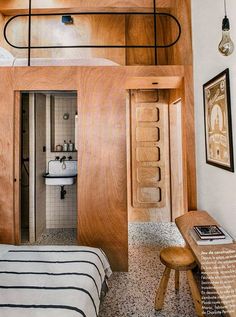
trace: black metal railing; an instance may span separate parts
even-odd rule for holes
[[[58,45],[36,46],[32,46],[31,43],[32,17],[37,16],[59,16],[68,15],[68,12],[64,13],[32,13],[32,9],[31,0],[29,0],[29,13],[16,15],[10,18],[7,22],[4,27],[4,37],[7,43],[12,47],[18,49],[28,49],[28,67],[31,63],[31,50],[36,49],[43,49],[74,48],[125,48],[123,49],[132,48],[153,48],[155,51],[155,63],[157,66],[157,48],[167,48],[172,46],[176,44],[180,38],[181,34],[181,26],[177,18],[173,15],[169,13],[161,12],[156,12],[156,0],[153,0],[153,12],[80,12],[70,14],[72,15],[149,15],[153,16],[154,20],[154,36],[153,45]],[[10,42],[7,37],[7,29],[9,25],[12,21],[19,17],[28,17],[28,46],[21,46],[15,45]],[[178,33],[175,40],[168,44],[164,45],[158,45],[157,40],[157,28],[156,17],[159,16],[166,16],[172,19],[176,24],[178,29]]]

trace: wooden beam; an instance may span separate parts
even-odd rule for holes
[[[82,11],[99,11],[104,12],[109,11],[137,11],[152,12],[153,4],[153,0],[125,0],[121,1],[113,0],[90,0],[86,1],[82,0],[33,0],[32,5],[33,13],[58,13],[65,12],[72,13]],[[7,1],[5,0],[0,2],[0,12],[6,15],[11,15],[22,14],[27,13],[28,9],[28,0],[13,0]],[[174,4],[174,0],[158,0],[158,8],[171,8]]]

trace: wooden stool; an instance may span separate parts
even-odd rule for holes
[[[201,299],[200,293],[193,275],[192,270],[196,265],[195,260],[190,250],[185,247],[180,247],[174,246],[172,247],[168,247],[160,251],[160,259],[162,263],[166,266],[165,270],[156,293],[155,306],[155,310],[161,310],[163,306],[165,294],[166,292],[171,269],[175,270],[175,287],[176,291],[179,290],[179,271],[187,271],[187,276],[195,308],[197,315],[201,317],[203,316],[202,310]]]

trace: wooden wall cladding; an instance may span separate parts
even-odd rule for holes
[[[154,34],[153,17],[147,16],[133,15],[135,16],[126,16],[126,45],[154,45]],[[126,65],[155,65],[155,53],[154,49],[150,48],[144,49],[139,48],[131,49],[128,48],[126,51]]]
[[[73,16],[74,25],[64,25],[61,21],[61,16],[36,17],[32,17],[32,45],[38,46],[55,45],[110,45],[154,45],[154,25],[153,16],[130,15],[106,16],[108,15],[94,16]],[[48,49],[32,50],[32,57],[55,58],[77,58],[100,57],[111,59],[121,65],[155,65],[155,50],[152,48],[143,48],[113,49],[109,48],[93,49],[87,49]],[[157,49],[157,65],[176,64],[188,64],[191,60],[191,30],[189,27],[189,8],[184,0],[180,4],[185,14],[183,14],[173,8],[162,9],[158,2],[158,12],[174,13],[180,20],[183,31],[179,42],[174,47]],[[176,24],[171,18],[164,16],[156,16],[157,34],[157,45],[167,45],[176,39],[178,33]],[[28,17],[19,17],[11,22],[8,29],[8,37],[11,43],[22,46],[27,46],[28,36]],[[27,57],[27,50],[20,50],[10,47],[7,43],[3,41],[3,46],[13,53],[17,57]],[[6,22],[9,18],[7,15],[4,20]],[[51,32],[47,32],[50,28]]]
[[[185,65],[185,71],[184,80],[180,89],[172,90],[170,92],[170,97],[169,102],[170,104],[180,99],[181,99],[181,106],[182,128],[181,135],[182,133],[183,149],[182,157],[183,167],[183,173],[184,173],[182,188],[183,186],[183,202],[184,210],[195,210],[197,207],[196,171],[195,150],[195,130],[194,113],[193,90],[193,71],[191,65]],[[190,159],[189,154],[191,152],[194,159]],[[175,216],[178,217],[178,212]],[[192,137],[188,138],[190,134]]]
[[[172,220],[184,214],[187,210],[186,205],[186,198],[184,194],[184,182],[183,177],[184,173],[183,168],[183,150],[182,127],[182,116],[183,106],[180,98],[178,102],[176,98],[176,102],[169,105],[169,120],[170,126],[169,130],[170,134],[170,150],[171,154],[170,158],[171,172],[171,193],[172,215]]]
[[[33,0],[33,12],[41,13],[62,12],[68,12],[89,11],[99,10],[100,11],[140,11],[145,11],[149,12],[153,10],[153,0],[124,0],[122,1],[114,0],[58,0]],[[0,12],[6,15],[13,15],[18,14],[27,13],[28,4],[28,0],[10,0],[6,1],[1,1],[0,6]],[[173,0],[158,0],[158,8],[170,8],[173,4]]]
[[[14,182],[14,154],[15,154],[13,145],[14,123],[15,119],[14,112],[14,94],[12,72],[7,69],[0,69],[1,77],[5,80],[1,80],[0,87],[1,85],[0,94],[0,105],[1,109],[0,124],[1,135],[0,140],[0,188],[1,193],[0,200],[0,239],[1,243],[15,243],[14,230],[14,198],[13,194]]]
[[[126,107],[125,103],[127,84],[129,77],[175,76],[184,77],[185,73],[184,66],[160,66],[154,67],[134,66],[132,67],[28,67],[0,68],[0,76],[5,79],[0,82],[0,105],[1,109],[0,124],[1,135],[0,140],[0,189],[1,193],[0,202],[0,243],[15,243],[17,239],[14,229],[14,222],[17,221],[17,216],[14,212],[14,201],[18,199],[13,187],[19,187],[19,180],[17,172],[17,157],[18,150],[14,152],[17,133],[14,115],[14,101],[15,91],[46,90],[78,90],[79,137],[80,145],[78,164],[78,239],[81,244],[102,247],[107,254],[114,270],[128,270],[127,198],[126,142]],[[188,152],[186,158],[190,165],[195,160],[192,153]],[[196,171],[191,171],[192,178]],[[186,106],[186,112],[190,111]],[[188,134],[189,139],[193,136]],[[196,195],[192,191],[192,196]]]
[[[61,21],[61,16],[37,17],[32,17],[32,46],[75,45],[125,45],[125,16],[109,16],[103,15],[101,16],[73,16],[74,21],[74,25],[64,25]],[[50,49],[32,50],[32,57],[55,58],[80,58],[101,57],[110,59],[119,64],[124,65],[125,63],[125,49],[116,49],[102,48],[100,49]],[[20,17],[10,22],[7,34],[10,41],[16,45],[23,46],[27,46],[28,40],[28,19],[25,17]],[[9,45],[5,44],[8,49],[17,57],[27,57],[27,51],[11,48]]]
[[[179,21],[181,25],[182,31],[181,37],[177,44],[169,51],[168,60],[168,64],[177,65],[192,65],[193,63],[192,45],[191,12],[191,0],[172,0],[175,2],[173,6],[169,12],[174,15]],[[172,39],[175,38],[175,31],[173,28],[171,33],[169,35]]]
[[[5,21],[5,20],[4,16],[0,13],[0,34],[3,34],[3,29]],[[3,41],[3,36],[0,36],[0,45],[3,46],[3,45],[4,39]]]
[[[78,172],[78,214],[79,240],[87,245],[100,246],[105,250],[115,269],[126,270],[128,257],[127,250],[128,237],[127,216],[126,159],[126,124],[125,93],[124,88],[120,84],[124,79],[124,73],[116,70],[112,75],[111,70],[101,71],[98,69],[92,71],[89,77],[84,74],[89,80],[82,80],[79,93],[79,147],[78,158],[80,162]]]
[[[193,67],[190,65],[185,67],[185,84],[183,93],[184,105],[183,112],[184,110],[183,118],[184,122],[183,131],[186,135],[186,141],[188,149],[195,159],[196,155],[195,142],[195,127],[194,112],[193,77]],[[187,163],[187,170],[189,171],[187,179],[188,205],[188,210],[193,210],[197,209],[197,196],[191,194],[197,192],[196,167],[196,159],[190,160],[186,159]],[[189,133],[192,137],[190,138],[188,137]]]
[[[152,16],[142,16],[137,15],[133,16],[126,16],[126,45],[154,45],[154,20]],[[171,43],[174,38],[176,39],[178,34],[177,29],[176,23],[170,18],[166,16],[156,16],[157,44],[161,46],[167,45]],[[139,48],[131,49],[128,48],[126,51],[126,65],[155,65],[155,50],[151,48],[143,49]],[[172,47],[168,48],[157,48],[157,65],[165,65],[169,64],[169,56],[172,56],[172,52],[173,48]],[[158,12],[164,12],[169,13],[169,10],[158,10]]]

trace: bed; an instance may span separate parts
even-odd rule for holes
[[[80,316],[87,317],[97,317],[99,312],[99,308],[101,297],[104,292],[107,278],[111,275],[111,271],[109,263],[105,255],[101,249],[76,246],[20,246],[0,245],[0,317],[46,317],[76,317]]]
[[[118,66],[120,65],[108,59],[104,58],[49,58],[31,58],[31,66]],[[10,52],[3,48],[0,48],[0,67],[19,66],[28,66],[28,59],[26,58],[15,58]]]

